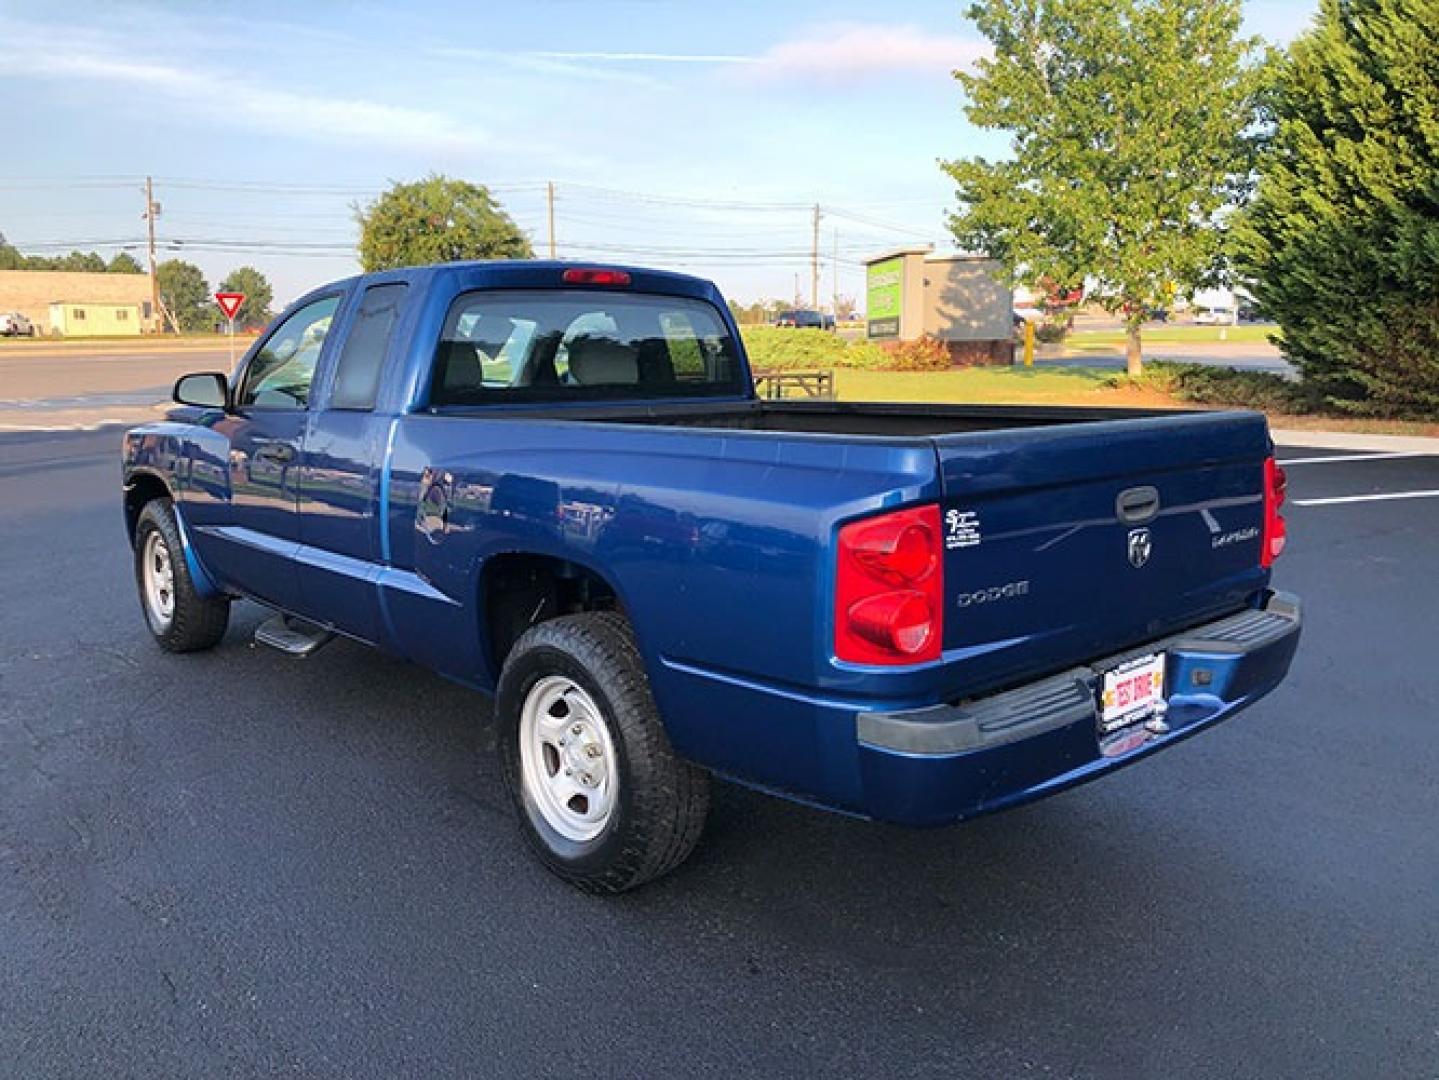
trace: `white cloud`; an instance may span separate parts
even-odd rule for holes
[[[439,112],[320,93],[264,87],[258,79],[236,77],[222,72],[123,59],[93,46],[70,47],[33,47],[0,54],[0,75],[111,83],[149,89],[162,96],[165,107],[201,114],[217,122],[270,134],[394,145],[429,150],[449,150],[478,147],[487,141],[484,134]]]
[[[774,81],[843,82],[908,75],[928,76],[942,74],[970,65],[988,52],[988,44],[954,35],[928,32],[913,26],[892,26],[845,24],[822,28],[805,37],[779,43],[767,49],[745,73],[751,77]]]

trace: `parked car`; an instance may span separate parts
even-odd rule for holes
[[[180,653],[213,647],[225,636],[232,600],[246,597],[274,609],[255,640],[303,657],[338,634],[376,646],[492,696],[502,772],[525,836],[548,868],[587,891],[621,892],[679,865],[701,837],[712,773],[811,804],[908,825],[938,825],[1025,803],[1115,770],[1225,720],[1275,688],[1287,672],[1301,631],[1299,602],[1271,588],[1271,567],[1285,545],[1284,480],[1260,413],[772,401],[757,399],[740,336],[716,287],[693,277],[640,269],[505,261],[409,268],[337,281],[296,301],[248,351],[232,376],[204,372],[179,379],[168,419],[131,429],[123,440],[123,508],[144,620],[160,647]]]
[[[0,313],[0,336],[35,336],[37,332],[35,327],[29,318],[20,312],[10,312]]]
[[[1198,325],[1235,325],[1238,321],[1235,308],[1226,306],[1199,307],[1194,318],[1194,323]]]
[[[802,328],[810,328],[828,330],[834,329],[834,320],[832,315],[816,311],[804,309],[782,311],[776,318],[774,324],[779,327]]]

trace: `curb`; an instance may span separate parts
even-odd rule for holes
[[[1326,449],[1364,451],[1387,451],[1439,455],[1439,438],[1420,436],[1405,436],[1361,433],[1274,429],[1270,434],[1277,445]]]

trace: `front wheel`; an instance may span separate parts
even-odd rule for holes
[[[204,597],[197,591],[185,559],[183,545],[173,507],[169,499],[161,498],[147,502],[138,517],[135,538],[135,573],[142,607],[149,627],[158,644],[167,651],[186,652],[211,648],[223,638],[228,622],[230,603],[226,597]]]
[[[685,861],[700,837],[708,811],[708,777],[704,771],[680,759],[671,748],[650,691],[642,660],[627,622],[615,613],[590,613],[554,619],[529,629],[507,657],[500,680],[496,706],[502,769],[526,837],[547,867],[565,880],[590,893],[620,893],[658,877]]]

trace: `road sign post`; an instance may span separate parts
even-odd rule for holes
[[[230,366],[232,373],[235,365],[234,344],[234,320],[246,298],[246,294],[235,292],[218,292],[213,295],[215,301],[227,320],[228,330],[230,361]]]

